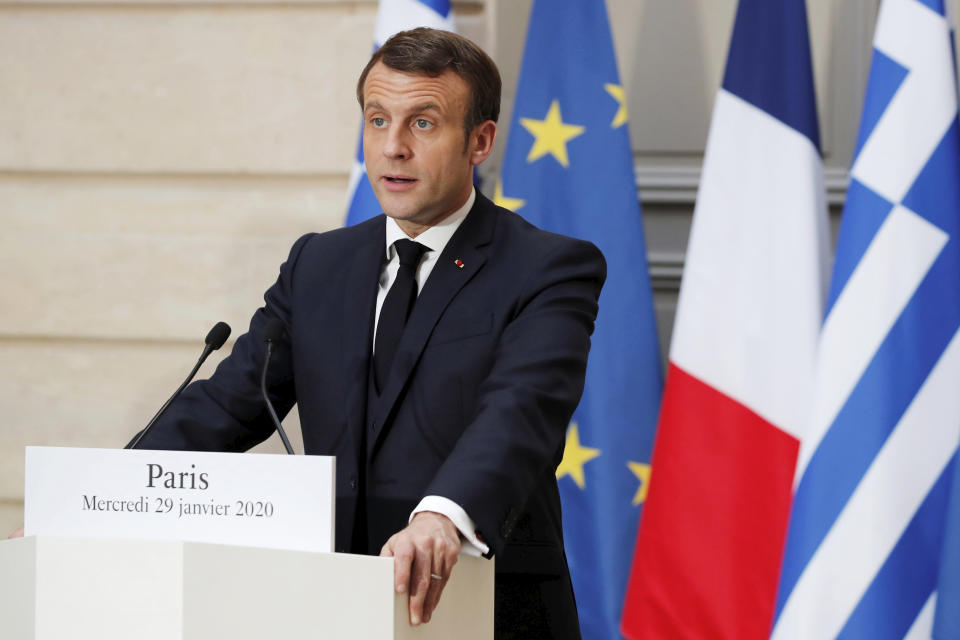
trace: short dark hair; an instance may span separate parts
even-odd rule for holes
[[[494,62],[481,48],[465,37],[446,31],[422,27],[399,32],[386,41],[373,55],[360,75],[357,86],[357,96],[360,107],[364,106],[363,92],[365,81],[370,70],[379,62],[394,70],[437,77],[449,69],[466,81],[471,95],[464,123],[464,129],[467,136],[478,125],[488,120],[496,122],[499,116],[502,83],[499,72]]]

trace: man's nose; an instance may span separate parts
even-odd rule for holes
[[[386,143],[383,150],[384,155],[391,159],[406,159],[410,157],[411,151],[408,139],[409,133],[405,127],[401,126],[391,126],[388,132]]]

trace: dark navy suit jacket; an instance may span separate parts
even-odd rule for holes
[[[504,607],[539,608],[557,637],[578,637],[577,630],[560,629],[577,623],[563,547],[555,469],[561,460],[566,427],[581,396],[589,346],[605,271],[603,255],[591,244],[540,230],[479,194],[475,204],[440,256],[415,304],[380,397],[368,400],[375,299],[385,251],[385,216],[347,228],[304,236],[295,243],[276,283],[265,294],[265,306],[255,313],[248,330],[209,380],[193,383],[142,441],[141,448],[243,451],[267,438],[274,430],[258,391],[264,353],[263,330],[268,317],[280,317],[286,328],[285,340],[275,349],[267,384],[281,416],[297,402],[306,453],[337,456],[336,549],[349,551],[358,503],[367,505],[368,548],[376,553],[389,536],[406,526],[409,514],[424,495],[442,495],[462,505],[497,558],[497,583],[546,580],[560,584],[525,603],[523,594],[497,594],[498,622]],[[358,490],[365,490],[366,501],[357,501]]]

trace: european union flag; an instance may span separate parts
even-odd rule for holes
[[[637,196],[627,124],[626,96],[619,76],[604,2],[577,0],[534,1],[501,179],[496,185],[495,200],[542,228],[595,242],[608,262],[608,277],[601,298],[583,398],[569,426],[564,457],[557,474],[561,492],[566,547],[584,638],[620,638],[618,627],[637,526],[650,475],[649,462],[657,416],[662,380],[640,209]]]

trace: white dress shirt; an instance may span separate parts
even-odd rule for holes
[[[447,244],[468,214],[476,199],[475,191],[471,190],[469,198],[463,206],[442,221],[419,234],[413,240],[427,247],[415,272],[415,276],[419,294]],[[489,547],[477,537],[475,523],[460,505],[445,497],[432,495],[424,497],[410,515],[410,521],[418,512],[427,511],[439,513],[447,517],[452,521],[468,544],[462,546],[461,552],[468,555],[481,555],[488,552]],[[399,260],[394,244],[397,240],[409,238],[393,218],[387,217],[385,240],[386,262],[381,270],[377,295],[374,331],[375,336],[381,309],[388,291],[396,278],[399,267]]]

